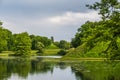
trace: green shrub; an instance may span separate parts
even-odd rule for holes
[[[62,49],[62,51],[61,49],[58,53],[58,55],[66,55],[67,51]]]

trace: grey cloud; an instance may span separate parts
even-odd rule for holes
[[[86,21],[86,19],[78,19],[74,18],[77,20],[82,20],[80,21],[75,21],[76,23],[69,22],[64,25],[57,25],[49,23],[50,22],[42,21],[45,19],[58,16],[62,17],[61,15],[65,14],[66,12],[81,13],[82,11],[83,15],[85,13],[87,13],[91,10],[88,10],[85,6],[85,4],[91,4],[97,1],[101,1],[99,0],[1,0],[0,3],[0,19],[7,22],[5,22],[5,27],[13,31],[14,32],[19,32],[26,31],[30,33],[30,34],[34,34],[46,36],[51,37],[49,36],[54,36],[56,39],[57,40],[63,39],[68,40],[73,37],[78,27]],[[62,20],[64,20],[63,18]]]
[[[85,4],[92,4],[92,3],[100,0],[83,0],[85,1],[81,0],[3,0],[1,4],[3,6],[1,6],[3,10],[3,12],[6,11],[4,12],[15,13],[20,14],[25,13],[26,15],[30,15],[30,14],[32,15],[38,13],[45,14],[43,13],[48,13],[48,15],[51,14],[62,13],[66,11],[81,12],[87,12],[88,10],[85,6]]]

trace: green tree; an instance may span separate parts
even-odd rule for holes
[[[4,34],[6,33],[4,32],[2,27],[0,27],[0,52],[1,52],[6,49],[7,45],[7,43],[6,36]]]
[[[70,47],[70,43],[64,40],[61,40],[59,44],[59,48],[64,49],[69,49]]]
[[[45,48],[49,46],[50,46],[52,41],[46,37],[39,36],[31,35],[30,36],[30,37],[32,41],[32,45],[31,49],[33,50],[37,50],[36,45],[39,41],[40,42],[44,45]]]
[[[22,32],[24,33],[16,34],[14,36],[14,50],[16,51],[15,55],[20,56],[29,56],[31,52],[31,40],[27,32]]]
[[[118,13],[119,15],[120,3],[118,0],[101,0],[101,2],[96,2],[95,4],[91,5],[86,5],[87,7],[91,9],[98,10],[100,15],[101,15],[103,20],[107,20],[112,18],[114,16],[115,17]]]
[[[7,45],[5,49],[6,50],[12,50],[13,41],[12,38],[12,32],[7,29],[5,29],[3,30],[5,34],[3,35],[6,36]]]
[[[54,43],[54,37],[52,35],[51,38],[52,43]]]
[[[38,53],[43,53],[44,51],[43,50],[44,46],[41,42],[37,42],[36,47],[36,48],[38,51]]]
[[[118,40],[120,37],[120,2],[117,0],[100,0],[102,1],[98,3],[98,2],[92,5],[86,5],[91,9],[93,9],[98,10],[100,15],[101,15],[104,22],[103,23],[103,27],[108,30],[109,30],[108,34],[111,36],[103,35],[106,37],[108,38],[106,39],[110,41],[108,48],[103,52],[107,53],[108,57],[111,59],[120,59],[120,52],[119,54],[120,48],[118,46],[119,42],[118,44]],[[102,38],[104,38],[103,36]]]
[[[97,22],[90,22],[88,21],[79,28],[77,33],[76,34],[75,38],[73,38],[72,43],[72,45],[75,45],[76,42],[81,42],[76,46],[82,46],[77,49],[82,48],[83,48],[82,45],[84,45],[84,49],[87,50],[83,52],[88,53],[93,49],[99,44],[106,43],[106,45],[103,50],[99,53],[97,54],[101,55],[101,53],[105,53],[103,54],[106,55],[107,58],[114,59],[120,59],[120,46],[119,48],[120,40],[120,31],[119,33],[120,29],[120,2],[117,1],[119,0],[101,0],[101,2],[96,2],[96,3],[92,5],[87,5],[87,7],[91,8],[89,9],[94,9],[98,11],[99,11],[99,16],[100,14],[102,18],[101,21]],[[91,56],[94,55],[93,53]]]
[[[2,22],[0,22],[0,52],[2,52],[4,50],[8,50],[8,46],[10,37],[12,34],[9,30],[3,28],[2,26]]]
[[[53,45],[57,45],[55,46],[59,47],[59,42],[57,41],[53,43],[55,44]]]
[[[72,47],[76,47],[75,48],[79,46],[80,46],[81,43],[80,34],[78,33],[77,32],[74,39],[73,37],[71,43]]]

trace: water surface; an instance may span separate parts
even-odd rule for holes
[[[6,59],[0,58],[0,80],[120,80],[120,62],[108,62],[86,61],[69,62],[59,61],[51,61],[53,60],[47,61],[52,58],[50,58],[46,61],[42,58],[38,57],[38,58],[32,60],[26,59],[15,58],[13,59]],[[54,60],[56,60],[55,58]]]

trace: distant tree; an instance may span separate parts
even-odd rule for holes
[[[71,43],[72,47],[76,47],[75,48],[79,46],[80,46],[81,43],[80,34],[78,33],[77,32],[74,39],[73,37]]]
[[[63,56],[67,54],[67,51],[63,49],[62,49],[56,54]]]
[[[39,36],[31,35],[30,36],[30,37],[32,41],[32,45],[31,49],[33,50],[37,50],[36,45],[39,41],[40,42],[44,45],[44,48],[49,47],[47,46],[51,45],[51,40],[46,37]]]
[[[52,35],[51,38],[52,43],[54,43],[54,37]]]
[[[36,49],[36,46],[35,46],[37,43],[38,42],[35,35],[30,35],[31,41],[31,45],[32,43],[31,49],[34,50]]]
[[[27,32],[22,32],[24,33],[16,34],[14,36],[14,50],[16,51],[15,55],[18,56],[29,56],[31,52],[31,40]]]
[[[57,45],[55,46],[59,47],[59,42],[57,41],[53,43],[55,44],[53,45]]]
[[[36,47],[36,48],[38,51],[38,53],[43,53],[44,51],[43,50],[44,46],[41,42],[37,42]]]
[[[51,46],[51,39],[49,39],[46,37],[41,37],[40,42],[44,44],[45,48],[49,46],[50,44]]]
[[[64,40],[61,40],[59,44],[59,48],[64,49],[69,49],[70,47],[70,43]]]
[[[0,21],[0,26],[4,23]]]

